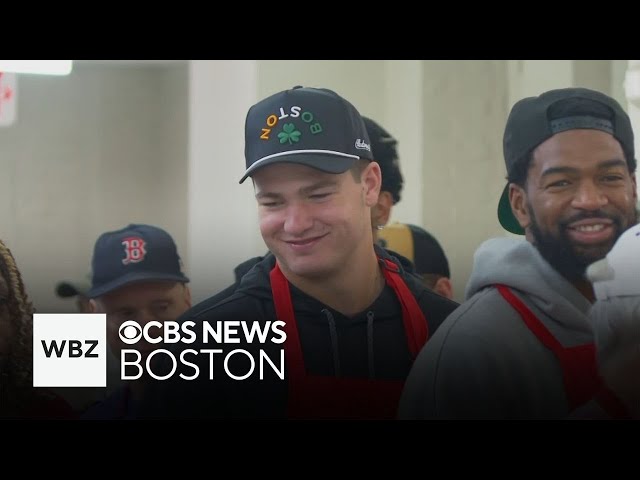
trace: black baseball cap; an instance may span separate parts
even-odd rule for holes
[[[158,227],[144,224],[131,224],[121,229],[104,233],[97,239],[94,249],[92,261],[92,285],[87,297],[96,298],[130,284],[146,281],[172,281],[185,283],[190,281],[182,272],[181,263],[174,240],[166,231]]]
[[[414,265],[416,273],[421,274],[435,274],[451,278],[449,264],[444,251],[438,241],[432,235],[422,228],[412,224],[394,223],[384,227],[378,234],[379,240],[382,240],[381,244],[386,248],[402,255],[411,261]]]
[[[506,167],[509,173],[518,161],[539,145],[557,133],[574,129],[597,129],[611,134],[620,142],[625,154],[630,155],[627,161],[634,158],[634,135],[629,117],[616,100],[600,92],[584,88],[567,88],[548,91],[536,97],[528,97],[517,102],[512,108],[506,124],[503,141],[503,148]],[[498,218],[503,228],[512,233],[524,235],[524,231],[513,214],[509,200],[509,182],[504,189],[498,205]],[[552,113],[557,104],[569,100],[580,106],[580,115],[558,117]],[[595,109],[594,103],[599,105]]]
[[[268,97],[251,107],[248,112],[245,125],[245,148],[246,170],[240,184],[257,170],[268,165],[283,162],[302,164],[329,173],[343,173],[350,168],[358,158],[373,160],[369,137],[361,116],[353,105],[333,91],[327,89],[296,86]]]
[[[91,287],[91,282],[90,275],[87,275],[87,278],[85,279],[75,281],[65,280],[59,282],[56,286],[56,295],[62,298],[67,298],[74,297],[79,295],[86,296]]]

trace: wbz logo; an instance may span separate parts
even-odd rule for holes
[[[83,344],[91,346],[84,353],[82,349],[83,342],[79,340],[63,340],[59,345],[56,340],[52,340],[48,346],[45,340],[41,340],[41,341],[46,357],[49,358],[54,354],[59,358],[64,357],[65,345],[68,345],[67,356],[71,358],[85,357],[90,358],[99,358],[98,353],[91,353],[98,344],[98,340],[85,340]]]
[[[39,314],[35,313],[33,323],[33,387],[106,387],[106,314]]]

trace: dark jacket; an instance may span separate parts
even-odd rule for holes
[[[178,362],[177,371],[167,380],[151,383],[141,410],[142,417],[167,418],[192,417],[244,418],[253,417],[280,418],[286,417],[287,397],[287,380],[280,380],[272,368],[264,366],[264,379],[260,378],[258,361],[261,349],[277,366],[281,355],[282,345],[271,343],[212,344],[210,340],[204,345],[200,336],[197,342],[186,345],[177,343],[173,351],[177,360],[181,350],[187,348],[195,350],[219,348],[223,350],[223,354],[214,355],[213,380],[209,379],[209,355],[203,354],[188,356],[188,361],[197,364],[200,370],[198,378],[190,381],[180,379],[179,374],[193,375],[194,369]],[[347,317],[323,304],[290,285],[291,295],[307,374],[346,378],[395,380],[404,381],[413,362],[407,343],[400,303],[392,289],[388,285],[369,308],[354,317]],[[235,293],[218,302],[205,301],[185,314],[182,318],[196,321],[196,333],[201,330],[200,321],[205,320],[211,323],[234,320],[265,323],[276,319],[270,284],[269,274],[275,264],[275,256],[268,255],[244,275]],[[458,305],[424,287],[417,278],[404,272],[397,259],[393,259],[382,249],[376,247],[377,253],[383,258],[392,259],[400,268],[400,273],[427,319],[429,337]],[[254,373],[244,381],[234,380],[228,375],[223,362],[227,354],[234,349],[248,350],[256,363]],[[234,355],[227,365],[229,371],[239,376],[250,370],[250,360],[244,355]]]
[[[137,418],[136,405],[131,396],[129,386],[125,384],[119,387],[104,399],[93,404],[80,416],[80,420],[129,420]]]
[[[218,303],[232,295],[238,288],[243,277],[256,265],[265,259],[274,256],[270,251],[264,257],[254,257],[241,263],[234,268],[235,283],[214,295],[206,299],[194,306],[182,316],[180,320],[186,319],[188,316],[192,318],[214,306]],[[404,256],[390,250],[385,249],[388,255],[395,258],[400,265],[407,274],[415,275],[415,268],[412,262]],[[420,277],[416,275],[416,278],[420,280]]]

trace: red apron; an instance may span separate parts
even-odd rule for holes
[[[288,375],[288,398],[287,417],[292,418],[365,418],[392,419],[396,417],[398,404],[404,384],[404,380],[381,380],[312,375],[307,374],[290,293],[289,284],[276,263],[270,274],[271,286],[277,318],[285,323],[286,340],[284,346]],[[398,266],[388,260],[384,260],[383,273],[387,284],[394,290],[401,304],[403,322],[409,350],[414,359],[428,338],[428,329],[426,320],[415,298],[399,274]]]
[[[565,391],[569,405],[569,410],[572,411],[593,399],[595,399],[605,411],[614,417],[619,418],[628,416],[624,406],[611,391],[605,388],[598,373],[595,345],[591,343],[570,347],[563,347],[555,337],[522,301],[505,285],[495,285],[499,292],[512,307],[519,313],[528,329],[554,354],[560,363]]]

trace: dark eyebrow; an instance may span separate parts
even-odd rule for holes
[[[155,305],[167,303],[172,303],[172,299],[168,297],[166,298],[159,298],[155,299],[150,303],[155,306]]]
[[[322,188],[329,187],[334,187],[339,183],[335,180],[323,180],[309,186],[301,188],[298,192],[302,195],[307,195],[312,192]],[[280,199],[282,196],[279,194],[271,192],[259,192],[254,196],[258,199],[270,198],[273,199]]]
[[[304,195],[304,194],[308,194],[316,190],[327,187],[333,187],[337,185],[337,181],[333,180],[324,180],[314,184],[300,189],[300,193]]]
[[[543,178],[550,175],[564,173],[569,174],[578,172],[578,169],[570,167],[551,167],[542,172],[541,177],[542,178]]]
[[[626,161],[619,159],[611,159],[613,160],[608,160],[600,163],[598,166],[599,169],[605,169],[615,167],[627,167],[628,169],[628,165]]]
[[[268,198],[277,199],[281,198],[281,195],[275,194],[277,193],[263,192],[257,192],[255,196],[256,199],[261,199]]]
[[[570,167],[550,167],[541,174],[541,178],[553,174],[564,173],[568,174],[577,173],[578,169]],[[598,164],[598,169],[603,170],[614,167],[625,167],[628,165],[625,161],[618,159],[610,159],[602,162]]]

